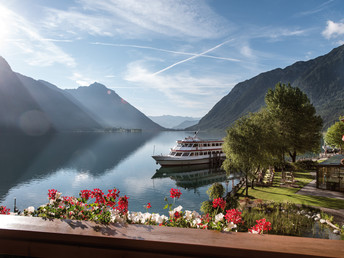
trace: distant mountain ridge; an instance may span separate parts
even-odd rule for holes
[[[187,128],[190,130],[224,130],[232,124],[239,118],[249,112],[257,112],[264,104],[264,100],[267,90],[274,87],[279,82],[286,84],[290,82],[292,86],[299,87],[302,91],[306,93],[319,114],[324,119],[324,130],[337,120],[340,115],[344,115],[344,45],[333,49],[330,53],[308,61],[300,61],[283,69],[279,68],[266,72],[260,74],[248,80],[239,83],[224,97],[201,119],[197,125]]]
[[[0,131],[7,133],[24,133],[30,135],[41,135],[54,132],[100,131],[104,131],[108,127],[114,128],[137,129],[141,129],[145,131],[160,131],[165,129],[153,122],[141,112],[118,96],[115,92],[98,83],[95,83],[87,87],[80,87],[75,90],[63,90],[48,82],[40,80],[35,80],[29,77],[13,72],[11,68],[4,58],[0,57]]]
[[[103,127],[117,127],[155,131],[163,130],[164,128],[154,122],[122,98],[112,90],[109,89],[105,86],[99,83],[94,83],[89,86],[82,86],[76,89],[69,89],[65,90],[86,107],[94,116],[98,116],[99,120]]]
[[[190,126],[197,124],[200,118],[191,117],[185,116],[177,116],[167,115],[164,115],[160,116],[149,116],[150,119],[162,126],[166,128],[173,129],[183,129]]]

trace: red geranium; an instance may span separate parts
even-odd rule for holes
[[[250,234],[251,233],[263,234],[265,230],[266,231],[272,230],[271,229],[271,222],[266,221],[266,219],[264,218],[260,220],[256,220],[257,224],[250,229],[249,230]]]
[[[91,196],[92,192],[89,190],[81,190],[80,194],[79,192],[80,197],[86,200],[87,201]]]
[[[213,208],[215,208],[219,207],[223,210],[224,210],[226,205],[226,201],[222,198],[219,197],[219,198],[214,199],[213,202]]]
[[[57,192],[57,190],[55,189],[52,189],[48,190],[48,193],[49,199],[55,200]]]
[[[0,206],[0,214],[6,215],[10,214],[10,209],[5,206]]]
[[[118,202],[118,206],[117,209],[123,213],[125,213],[123,214],[127,213],[128,209],[128,201],[129,197],[127,197],[126,195],[122,197],[121,196]]]
[[[151,208],[151,203],[147,203],[147,209]]]
[[[170,193],[170,197],[173,198],[177,198],[179,199],[181,195],[182,194],[180,190],[178,189],[171,188]]]
[[[177,219],[181,217],[181,213],[177,211],[174,213],[175,220],[176,219]]]
[[[229,222],[233,222],[235,224],[241,223],[242,221],[241,212],[239,212],[239,211],[235,209],[231,209],[226,211],[226,215],[223,217]]]

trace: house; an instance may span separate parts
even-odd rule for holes
[[[323,162],[318,164],[317,168],[316,177],[316,187],[322,189],[344,192],[344,155],[339,154],[331,157]]]

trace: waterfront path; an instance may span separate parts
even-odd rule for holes
[[[302,195],[319,196],[331,198],[335,198],[337,199],[344,200],[344,193],[340,192],[333,191],[320,189],[316,188],[316,181],[315,179],[299,190],[297,193],[298,194]],[[314,178],[315,176],[315,172],[311,172],[311,174]]]
[[[315,179],[302,188],[296,193],[302,195],[326,197],[331,198],[334,198],[340,200],[344,200],[344,193],[340,192],[333,191],[320,189],[316,188],[316,181]],[[319,208],[324,212],[333,215],[338,222],[340,221],[340,222],[344,223],[344,209],[339,209]],[[315,177],[315,172],[311,172],[311,176]]]

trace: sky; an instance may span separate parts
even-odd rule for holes
[[[14,71],[33,78],[45,80],[63,89],[89,85],[96,81],[113,90],[125,100],[148,116],[172,115],[181,116],[202,117],[238,83],[275,68],[284,68],[298,61],[306,61],[327,53],[344,43],[344,0],[336,0],[181,0],[9,0],[0,0],[0,56],[4,57]]]

